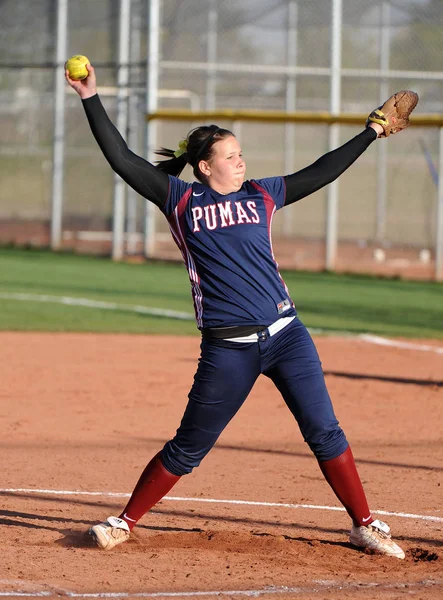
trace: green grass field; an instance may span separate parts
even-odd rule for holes
[[[60,331],[183,334],[199,334],[194,322],[189,282],[184,265],[154,262],[142,264],[114,263],[109,259],[45,251],[4,248],[0,250],[0,331]],[[431,282],[414,282],[359,276],[282,271],[283,276],[298,310],[300,318],[308,327],[327,331],[340,330],[355,333],[366,332],[389,336],[432,338],[443,339],[443,285]],[[167,316],[147,314],[155,309],[187,314]]]

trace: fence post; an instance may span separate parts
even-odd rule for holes
[[[443,127],[440,127],[439,132],[439,169],[438,184],[437,207],[436,232],[436,242],[435,275],[436,281],[443,281]]]
[[[158,105],[159,71],[160,53],[160,0],[151,0],[149,4],[149,42],[146,84],[146,111],[148,114],[156,112]],[[146,200],[145,205],[144,230],[144,253],[146,257],[150,257],[154,254],[155,238],[155,206],[150,202]],[[146,154],[148,162],[154,160],[154,149],[157,143],[157,121],[148,121],[146,131]]]
[[[67,45],[67,24],[68,0],[58,0],[57,5],[57,32],[55,78],[54,136],[53,141],[52,193],[51,222],[51,250],[57,250],[61,248],[62,241],[63,184],[64,176],[65,121],[65,88],[66,84],[64,74],[62,67],[66,59]]]
[[[340,111],[341,89],[341,57],[342,35],[342,0],[333,0],[332,17],[331,69],[331,82],[330,111],[332,115],[337,115]],[[334,271],[336,267],[337,249],[338,225],[338,181],[335,181],[327,187],[327,212],[326,235],[326,258],[325,256],[326,269]],[[338,123],[330,124],[329,135],[329,149],[333,151],[339,144],[340,127]]]

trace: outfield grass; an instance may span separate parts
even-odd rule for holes
[[[192,319],[193,310],[187,273],[183,265],[155,262],[143,264],[114,263],[109,259],[37,250],[8,249],[0,249],[0,330],[31,331],[73,331],[184,334],[199,334]],[[342,330],[357,333],[368,332],[384,335],[443,339],[443,285],[431,282],[411,282],[362,276],[282,271],[283,276],[303,322],[309,327],[330,330]],[[189,320],[142,314],[143,307],[189,313]],[[103,307],[81,306],[60,303],[62,298],[71,298],[75,301],[99,301],[107,304]],[[26,299],[19,300],[4,297],[23,293]]]

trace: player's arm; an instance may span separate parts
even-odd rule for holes
[[[382,128],[378,126],[370,126],[362,132],[340,147],[332,151],[327,153],[321,157],[311,165],[297,172],[284,177],[286,188],[286,195],[284,205],[289,205],[309,195],[325,186],[335,180],[347,169],[352,165],[355,161],[369,146],[378,136]]]
[[[169,182],[169,176],[144,159],[131,151],[117,129],[110,120],[97,93],[94,68],[90,65],[86,65],[90,75],[85,80],[79,81],[70,80],[68,72],[66,76],[67,81],[81,97],[84,109],[92,132],[105,157],[115,172],[138,193],[158,206],[163,209],[168,198]]]
[[[160,207],[164,207],[168,196],[169,182],[169,176],[141,157],[131,151],[118,131],[109,118],[97,94],[87,99],[82,100],[84,109],[92,132],[105,157],[115,172],[138,193]]]

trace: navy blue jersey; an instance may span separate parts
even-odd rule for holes
[[[238,192],[223,195],[198,182],[191,184],[170,176],[130,150],[122,137],[110,120],[97,94],[83,101],[90,128],[110,165],[135,191],[157,205],[168,219],[173,236],[181,251],[190,276],[198,328],[203,329],[210,328],[267,326],[282,316],[295,316],[295,309],[280,274],[272,252],[271,227],[274,212],[313,193],[333,181],[351,165],[378,136],[374,129],[368,128],[340,147],[324,155],[306,168],[286,176],[247,181]]]
[[[271,239],[271,227],[274,213],[285,204],[285,184],[283,176],[245,181],[239,191],[224,195],[199,182],[187,183],[175,177],[169,176],[169,195],[163,211],[168,220],[173,237],[181,251],[190,279],[198,329],[218,327],[269,325],[281,316],[296,315],[295,309],[274,257]]]

